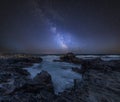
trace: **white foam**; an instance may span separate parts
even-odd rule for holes
[[[118,60],[120,60],[120,56],[118,55],[110,55],[106,56],[102,56],[101,59],[105,61]]]
[[[85,59],[94,59],[99,57],[101,56],[95,55],[77,55],[78,58]]]
[[[116,60],[120,60],[120,55],[79,55],[76,57],[83,59],[91,59],[100,58],[105,61]]]
[[[28,68],[24,68],[32,75],[29,77],[34,78],[39,72],[40,74],[41,70],[37,68],[41,65],[37,64],[35,64],[31,67]]]

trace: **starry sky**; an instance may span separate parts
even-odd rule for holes
[[[9,51],[19,52],[47,54],[53,54],[71,52],[71,51],[76,53],[85,54],[120,54],[120,2],[117,0],[0,0],[0,49],[4,49]]]

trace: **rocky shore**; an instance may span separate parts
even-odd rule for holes
[[[65,55],[63,55],[60,59],[60,60],[71,63],[79,63],[83,66],[80,68],[72,68],[72,70],[78,73],[82,74],[83,77],[81,82],[79,84],[79,81],[75,80],[74,88],[64,92],[60,95],[61,100],[62,99],[66,101],[64,102],[120,102],[120,78],[120,60],[118,60],[104,61],[99,58],[93,59],[87,59],[85,60],[77,58],[73,53],[69,53]]]
[[[120,60],[104,61],[99,58],[93,59],[80,59],[76,57],[73,53],[67,53],[69,54],[62,55],[59,60],[55,60],[56,63],[56,61],[72,63],[81,65],[81,68],[74,68],[70,69],[77,73],[82,74],[82,80],[76,79],[74,81],[74,87],[69,89],[67,89],[63,92],[62,92],[57,95],[55,94],[51,74],[50,76],[49,72],[43,71],[38,74],[32,79],[29,76],[31,75],[24,69],[22,68],[33,65],[33,63],[39,63],[43,60],[39,57],[28,57],[1,58],[0,61],[0,102],[120,102]]]

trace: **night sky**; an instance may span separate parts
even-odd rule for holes
[[[37,53],[44,54],[42,53],[51,54],[71,52],[73,52],[83,54],[120,54],[120,3],[116,0],[0,0],[0,49],[5,49],[9,51],[9,50],[15,52]]]

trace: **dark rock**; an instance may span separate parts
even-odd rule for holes
[[[38,57],[23,57],[19,58],[11,58],[7,59],[7,61],[9,64],[13,64],[21,62],[28,63],[38,63],[42,62],[42,58]]]
[[[48,90],[53,93],[54,93],[53,83],[52,82],[51,75],[46,71],[42,71],[41,73],[37,74],[35,78],[33,79],[34,83],[41,84]]]
[[[81,89],[81,80],[79,79],[74,79],[74,89],[75,91],[79,89],[80,87]]]
[[[36,94],[30,93],[21,93],[23,92],[16,93],[16,94],[11,96],[11,95],[3,97],[4,98],[0,99],[0,102],[53,102],[54,96],[54,95],[48,92],[45,92],[41,91],[41,92]]]
[[[0,87],[0,96],[5,95],[3,94],[7,91],[5,89]]]
[[[26,84],[21,85],[21,88],[20,86],[15,89],[12,93],[13,94],[14,93],[15,94],[17,92],[21,91],[27,93],[25,92],[30,93],[38,93],[43,90],[47,91],[48,92],[54,93],[53,83],[52,82],[51,77],[49,73],[45,71],[40,72],[42,73],[37,74],[35,78],[31,81],[30,81],[27,83],[23,82]]]
[[[5,101],[14,102],[18,101],[17,102],[21,101],[19,102],[53,102],[54,98],[55,100],[56,95],[54,93],[53,85],[50,74],[48,72],[44,71],[40,72],[42,73],[37,74],[35,78],[32,80],[27,81],[27,80],[25,81],[24,79],[26,78],[21,77],[23,78],[17,77],[19,78],[15,80],[14,83],[15,88],[12,92],[5,94],[5,96],[3,95],[1,99],[0,97],[0,102],[3,101],[3,102]],[[6,92],[2,89],[1,88],[1,92],[5,93]],[[3,94],[1,93],[0,93],[1,95]]]
[[[12,73],[9,73],[5,72],[7,73],[3,72],[5,73],[0,73],[0,83],[7,82],[8,82],[12,75],[10,74]]]
[[[51,83],[51,76],[47,71],[43,71],[39,73],[34,77],[33,81],[34,80],[36,82],[43,83],[47,83],[45,84],[50,83]]]
[[[115,60],[117,61],[103,61],[99,58],[95,58],[97,59],[89,60],[83,60],[82,63],[82,68],[86,69],[84,70],[92,69],[101,71],[106,72],[116,71],[120,71],[120,61]]]
[[[12,73],[15,73],[25,76],[31,75],[30,74],[27,70],[19,68],[9,68],[6,70]]]
[[[67,53],[67,54],[60,56],[60,61],[65,62],[73,63],[77,64],[81,64],[82,62],[82,60],[78,58],[72,53]]]
[[[72,53],[67,53],[67,54],[60,56],[60,60],[65,61],[67,61],[72,62],[72,61],[75,57],[76,56]]]
[[[74,67],[76,68],[72,68],[72,71],[82,74],[83,74],[84,71],[82,67],[82,69],[80,68]]]
[[[17,75],[14,80],[14,84],[13,82],[14,88],[19,88],[28,83],[32,81],[32,80],[24,76],[19,76]]]

